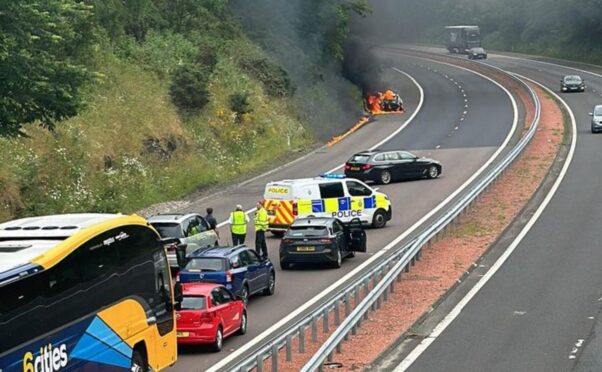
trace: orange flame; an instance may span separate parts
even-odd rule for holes
[[[341,135],[333,137],[327,144],[328,148],[334,145],[342,140],[351,134],[355,132],[363,126],[368,123],[370,119],[368,116],[364,116],[346,132]]]
[[[387,90],[384,92],[377,92],[372,95],[368,95],[366,98],[366,107],[367,111],[374,115],[379,115],[389,113],[401,113],[404,111],[402,105],[397,104],[396,99],[397,95],[391,90]]]

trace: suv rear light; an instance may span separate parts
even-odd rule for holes
[[[293,212],[293,216],[297,216],[298,214],[298,207],[297,202],[293,202],[292,206]]]
[[[368,170],[374,167],[373,166],[372,164],[365,164],[363,165],[362,165],[361,169],[364,170]]]
[[[228,271],[224,274],[226,274],[226,282],[231,283],[232,281],[232,275],[231,271]]]
[[[180,282],[180,276],[179,272],[178,272],[175,277],[175,282]]]
[[[345,171],[350,170],[351,166],[347,164],[345,164],[344,169],[347,170]]]

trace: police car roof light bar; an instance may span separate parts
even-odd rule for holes
[[[337,179],[343,179],[347,177],[343,174],[337,174],[331,173],[329,174],[320,174],[320,177],[324,178]]]

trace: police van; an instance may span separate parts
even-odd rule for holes
[[[355,218],[359,218],[363,224],[379,228],[383,228],[392,216],[391,204],[386,194],[376,191],[361,181],[338,174],[327,174],[319,177],[311,178],[286,180],[268,183],[265,188],[264,197],[264,205],[269,215],[269,230],[275,234],[283,234],[297,217],[313,216],[318,217],[335,217],[344,222],[349,222]]]

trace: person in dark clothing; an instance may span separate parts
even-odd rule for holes
[[[219,232],[217,229],[217,221],[215,217],[213,215],[213,208],[210,207],[206,209],[206,214],[205,218],[208,223],[211,230],[214,230],[219,241]]]

